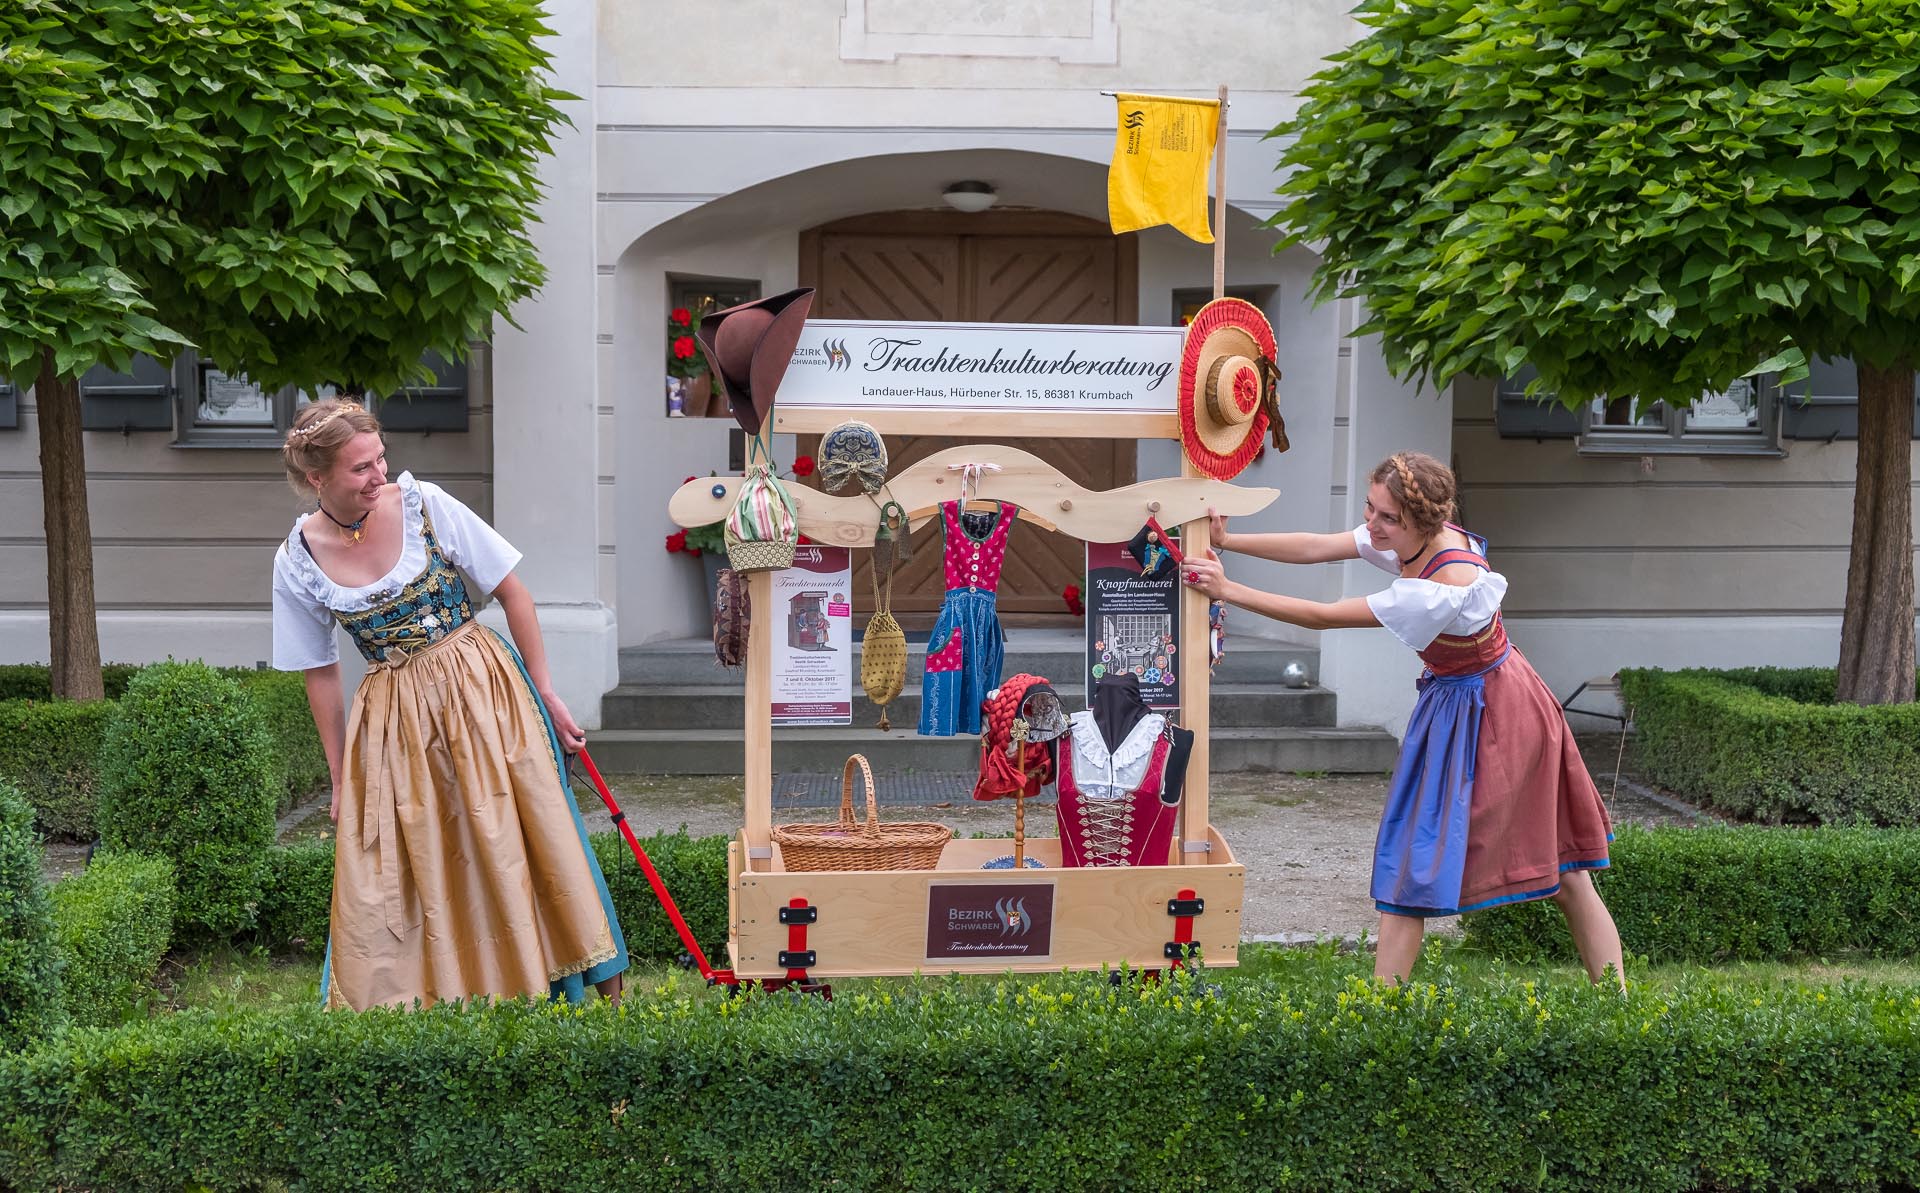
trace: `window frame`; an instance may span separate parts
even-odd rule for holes
[[[1686,456],[1733,456],[1753,458],[1781,458],[1787,454],[1782,444],[1782,393],[1776,374],[1750,374],[1759,413],[1753,428],[1723,429],[1688,426],[1692,405],[1663,401],[1659,425],[1637,428],[1596,423],[1592,401],[1570,411],[1556,403],[1549,392],[1526,398],[1525,387],[1535,374],[1525,367],[1519,373],[1495,380],[1495,419],[1497,431],[1506,438],[1573,438],[1576,454],[1589,457]],[[1524,411],[1523,404],[1533,404],[1538,412]]]

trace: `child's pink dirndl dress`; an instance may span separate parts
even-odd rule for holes
[[[1474,548],[1438,552],[1418,578],[1402,578],[1367,600],[1381,624],[1417,653],[1427,667],[1404,739],[1377,838],[1371,894],[1381,912],[1420,917],[1445,916],[1554,895],[1564,871],[1607,867],[1610,820],[1555,698],[1522,654],[1508,640],[1499,612],[1508,582],[1487,564],[1485,540],[1465,531]],[[1472,585],[1448,585],[1428,578],[1449,564],[1468,564],[1482,570]],[[1373,549],[1363,526],[1354,533],[1362,557],[1398,577],[1399,559]]]

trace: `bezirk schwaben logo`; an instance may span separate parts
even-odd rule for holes
[[[999,898],[994,905],[994,911],[1001,925],[1001,936],[1026,936],[1031,929],[1031,923],[1023,898],[1015,899]]]
[[[1145,115],[1143,110],[1136,110],[1127,114],[1124,125],[1129,129],[1138,129],[1145,123]]]
[[[850,368],[851,358],[843,339],[831,339],[822,341],[822,350],[827,358],[829,371],[843,371]]]

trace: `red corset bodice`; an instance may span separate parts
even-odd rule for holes
[[[1491,624],[1472,637],[1437,636],[1418,656],[1430,672],[1437,676],[1471,674],[1489,669],[1506,655],[1509,644],[1502,618],[1497,613]]]

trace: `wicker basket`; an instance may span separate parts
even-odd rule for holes
[[[879,822],[872,774],[866,757],[856,754],[848,758],[843,775],[843,790],[839,821],[831,823],[801,823],[778,826],[772,830],[772,840],[780,845],[786,871],[870,871],[935,869],[953,830],[947,826],[930,822],[899,822],[883,825]],[[853,817],[853,790],[856,765],[864,778],[867,810],[866,824],[860,826]]]

